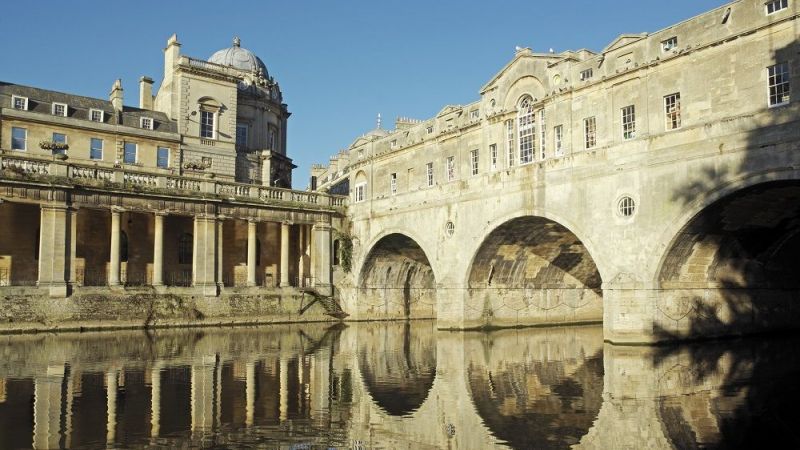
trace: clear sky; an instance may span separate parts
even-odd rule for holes
[[[375,126],[376,113],[382,113],[385,128],[392,128],[396,116],[428,119],[448,104],[464,104],[477,100],[479,88],[513,58],[515,46],[530,47],[537,52],[587,48],[598,52],[620,34],[655,31],[729,2],[722,0],[577,0],[545,1],[526,0],[466,1],[300,1],[130,1],[29,1],[8,0],[0,8],[0,80],[106,99],[114,80],[122,77],[126,104],[138,107],[138,79],[142,74],[152,77],[158,86],[163,75],[163,50],[168,36],[177,32],[183,54],[205,59],[218,49],[229,47],[234,36],[240,36],[243,46],[258,54],[280,85],[290,112],[287,152],[299,167],[294,172],[294,188],[306,188],[311,163],[322,163]]]

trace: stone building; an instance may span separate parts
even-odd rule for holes
[[[235,39],[232,47],[215,52],[208,61],[180,54],[180,44],[173,34],[164,50],[164,77],[154,96],[152,78],[140,78],[138,107],[124,106],[121,80],[114,82],[108,99],[95,99],[0,81],[0,286],[16,286],[15,295],[34,298],[46,287],[50,297],[109,292],[124,295],[127,290],[207,297],[233,292],[261,295],[254,287],[287,288],[314,285],[324,291],[330,288],[330,223],[341,211],[345,199],[323,194],[289,190],[293,165],[287,154],[286,124],[290,115],[277,82],[269,74],[264,63]],[[79,306],[68,302],[64,318],[78,315]]]
[[[398,119],[393,130],[376,129],[362,136],[323,165],[312,167],[312,185],[317,191],[350,195],[347,230],[352,246],[352,273],[341,275],[347,311],[359,317],[437,317],[440,329],[603,321],[607,340],[643,342],[797,326],[791,312],[799,288],[794,257],[800,221],[800,122],[800,105],[795,92],[800,72],[798,2],[789,0],[737,0],[654,33],[623,34],[599,52],[585,50],[539,53],[519,47],[510,62],[479,90],[479,99],[468,105],[446,105],[435,117],[423,120]]]

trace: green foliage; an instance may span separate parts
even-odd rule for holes
[[[336,232],[336,238],[340,241],[340,245],[339,249],[340,253],[340,265],[345,273],[350,273],[352,266],[352,254],[353,248],[352,237],[348,234],[340,232]]]

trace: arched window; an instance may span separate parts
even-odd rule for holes
[[[536,116],[534,112],[533,101],[531,97],[526,96],[519,103],[517,118],[518,118],[518,140],[520,164],[529,163],[533,161],[534,152],[536,141]]]
[[[366,193],[367,185],[367,180],[366,175],[362,170],[356,174],[353,194],[355,203],[362,202],[366,200],[367,192]]]
[[[184,233],[180,238],[178,244],[178,264],[191,264],[193,259],[193,235],[189,233]]]
[[[120,241],[119,243],[120,261],[125,262],[129,261],[128,244],[128,237],[125,231],[120,231]]]

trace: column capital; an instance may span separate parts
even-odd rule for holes
[[[194,217],[195,220],[212,221],[213,221],[217,220],[217,216],[213,214],[203,213],[199,213],[201,214],[196,214]]]
[[[110,209],[111,213],[114,214],[118,214],[126,212],[127,211],[123,208],[118,206],[112,206]]]
[[[313,226],[313,230],[322,231],[327,231],[332,229],[332,227],[329,223],[321,222],[315,222]]]
[[[154,216],[163,217],[165,217],[169,216],[169,212],[167,211],[157,211],[153,212]]]

